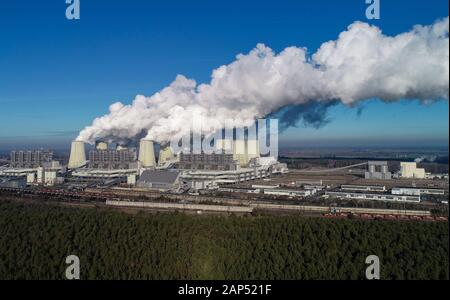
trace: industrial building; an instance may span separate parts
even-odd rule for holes
[[[392,179],[392,174],[389,170],[388,163],[387,161],[369,161],[368,164],[368,170],[365,174],[365,179],[370,180],[388,180]]]
[[[386,192],[387,190],[385,186],[371,186],[353,185],[342,185],[340,190],[349,191],[370,192]]]
[[[392,190],[392,194],[395,195],[411,195],[415,196],[426,195],[445,195],[445,191],[442,189],[438,189],[418,188],[393,188]]]
[[[234,171],[212,171],[190,170],[184,171],[182,174],[182,179],[190,184],[191,188],[197,190],[207,189],[211,189],[219,187],[219,185],[240,183],[253,180],[265,178],[271,176],[271,170],[262,168],[258,169],[257,168],[253,169],[241,169]]]
[[[419,179],[424,179],[426,178],[426,174],[425,169],[421,168],[417,168],[417,163],[415,162],[409,163],[411,162],[402,162],[401,165],[400,175],[402,178]]]
[[[13,168],[34,168],[41,167],[43,163],[50,163],[53,159],[53,152],[44,150],[36,150],[32,151],[11,151],[10,158],[10,166]]]
[[[93,169],[137,169],[138,165],[137,160],[137,155],[135,150],[94,150],[89,152],[89,157],[88,168]]]
[[[181,187],[181,183],[180,178],[181,173],[176,170],[145,170],[141,175],[139,179],[135,185],[139,188],[153,189],[165,192],[172,191],[179,191]]]
[[[27,184],[26,179],[25,177],[0,177],[0,188],[6,188],[21,189],[25,188]]]
[[[62,175],[65,171],[65,168],[57,161],[53,160],[53,152],[48,150],[23,150],[19,151],[11,151],[10,156],[11,159],[9,167],[0,169],[0,176],[7,177],[17,177],[24,178],[27,184],[34,185],[42,185],[51,186],[63,181]]]
[[[234,171],[240,168],[239,162],[235,160],[233,154],[204,154],[206,153],[198,154],[191,154],[193,153],[186,154],[182,152],[179,156],[178,168],[184,170],[195,170]]]
[[[371,194],[365,193],[343,192],[326,192],[326,195],[336,198],[342,199],[365,200],[377,201],[398,202],[411,202],[418,203],[421,201],[421,197],[419,196],[392,195],[386,194]]]
[[[225,184],[237,183],[269,177],[273,174],[285,174],[288,170],[286,164],[282,164],[272,157],[260,157],[258,140],[219,140],[216,146],[219,153],[212,154],[202,153],[174,153],[172,148],[168,145],[161,145],[158,162],[155,156],[155,145],[152,140],[142,139],[140,142],[138,152],[123,145],[111,151],[107,142],[101,141],[96,144],[96,150],[89,151],[89,157],[86,157],[84,143],[75,140],[72,144],[69,166],[73,177],[85,180],[100,178],[126,178],[127,184],[143,188],[150,188],[160,187],[164,189],[168,188],[167,184],[174,185],[170,181],[166,182],[164,178],[173,178],[167,174],[173,175],[177,171],[181,180],[194,190],[216,188],[220,185]],[[158,182],[158,174],[162,176],[162,182]]]
[[[323,180],[309,179],[304,179],[302,180],[297,180],[295,183],[295,184],[297,187],[312,186],[323,186]]]
[[[106,180],[113,179],[121,179],[125,182],[130,185],[134,185],[136,182],[137,174],[138,170],[134,169],[96,169],[81,168],[71,172],[72,177],[77,179],[81,181],[88,181],[92,180],[94,181],[100,179]]]
[[[317,192],[314,190],[297,190],[279,189],[268,189],[263,191],[265,195],[278,196],[284,196],[292,198],[302,197],[306,197],[314,195]]]

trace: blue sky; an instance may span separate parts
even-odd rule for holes
[[[0,149],[29,145],[63,148],[87,125],[97,116],[105,114],[110,104],[116,101],[128,103],[138,94],[150,95],[169,84],[179,73],[203,82],[209,81],[211,70],[233,61],[237,54],[247,52],[261,42],[278,51],[292,45],[307,47],[312,54],[324,41],[336,39],[339,33],[356,20],[365,21],[379,26],[385,34],[392,35],[409,30],[416,24],[432,24],[436,19],[448,16],[448,0],[381,0],[382,20],[370,21],[365,19],[365,0],[359,0],[283,0],[273,1],[239,0],[181,0],[163,1],[135,0],[81,0],[81,21],[69,21],[65,19],[65,0],[24,0],[20,1],[0,1]],[[370,99],[360,110],[337,106],[329,110],[330,123],[319,130],[308,128],[293,128],[283,133],[282,140],[286,145],[355,146],[447,146],[449,133],[448,102],[444,101],[429,105],[408,101],[386,104]]]

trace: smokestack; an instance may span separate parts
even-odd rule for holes
[[[154,150],[154,145],[153,141],[144,139],[140,141],[139,157],[139,161],[145,169],[146,168],[152,168],[156,167],[156,162]]]
[[[85,165],[86,163],[85,145],[84,142],[78,141],[73,141],[71,147],[71,152],[69,162],[69,166],[68,164],[69,169],[74,169],[79,168]]]
[[[170,146],[162,146],[160,150],[159,157],[159,165],[163,165],[165,162],[170,160],[174,158],[173,150],[172,150]]]
[[[96,146],[96,149],[101,151],[105,151],[108,150],[108,144],[105,142],[98,142]]]

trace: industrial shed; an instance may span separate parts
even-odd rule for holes
[[[180,172],[173,170],[147,170],[142,173],[137,183],[137,187],[142,188],[155,189],[163,191],[178,190],[180,186]]]
[[[23,189],[27,186],[26,179],[25,177],[1,177],[0,180],[0,188],[6,188]]]

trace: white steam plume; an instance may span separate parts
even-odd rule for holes
[[[428,26],[415,26],[411,31],[392,37],[384,35],[379,28],[360,22],[355,22],[342,32],[337,40],[324,43],[316,53],[309,57],[305,48],[290,47],[278,54],[261,43],[247,55],[238,55],[236,61],[228,65],[224,65],[213,71],[211,83],[198,85],[195,81],[179,75],[171,85],[150,97],[139,95],[131,105],[116,103],[111,105],[109,114],[94,120],[93,124],[80,133],[78,140],[91,143],[98,139],[112,137],[119,139],[135,138],[145,132],[149,138],[162,143],[181,137],[189,132],[193,113],[201,114],[205,123],[217,128],[227,119],[237,120],[239,126],[251,126],[254,119],[264,117],[288,105],[306,105],[312,102],[327,104],[337,100],[347,105],[353,105],[366,99],[377,98],[387,102],[403,99],[417,99],[425,102],[449,98],[449,17]]]

